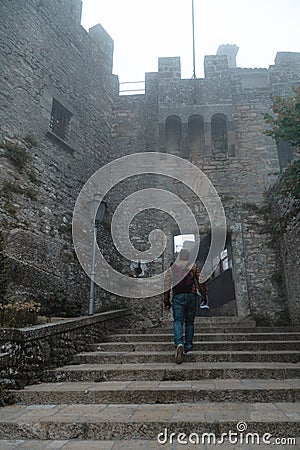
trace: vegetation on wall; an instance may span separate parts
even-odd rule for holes
[[[33,301],[29,302],[0,304],[0,323],[1,327],[22,327],[36,324],[38,321],[38,317],[41,305]]]
[[[5,240],[2,232],[0,232],[0,327],[22,327],[35,324],[37,323],[41,304],[33,301],[27,302],[20,302],[20,301],[12,303],[6,299],[8,279],[7,270],[7,257],[5,251]]]
[[[1,143],[1,147],[5,150],[4,156],[11,161],[11,162],[18,170],[20,172],[22,171],[29,161],[31,161],[31,157],[25,148],[21,147],[18,143],[9,142]]]
[[[272,233],[281,233],[286,231],[286,227],[298,215],[300,208],[300,162],[297,158],[289,164],[273,188],[267,193],[264,207],[267,213],[266,219]],[[300,146],[300,84],[298,88],[294,88],[295,96],[287,97],[272,96],[273,103],[272,106],[272,113],[264,113],[265,122],[270,125],[270,129],[266,130],[265,134],[270,136],[277,141],[282,140],[289,142],[292,146],[296,147]]]
[[[289,164],[285,171],[281,175],[275,185],[267,192],[265,194],[263,203],[259,206],[253,203],[245,203],[243,206],[250,211],[262,216],[264,220],[264,224],[261,228],[261,233],[268,233],[272,236],[271,244],[276,244],[278,237],[287,231],[287,227],[297,220],[297,218],[300,212],[300,160],[296,160]]]
[[[295,96],[289,97],[271,96],[273,102],[272,107],[273,113],[265,113],[264,118],[265,122],[270,125],[270,129],[266,130],[265,134],[272,137],[277,141],[281,140],[289,142],[292,146],[300,146],[300,84],[298,88],[294,88]]]
[[[283,233],[286,231],[288,224],[292,223],[293,219],[297,218],[300,211],[300,160],[296,160],[289,164],[289,165],[276,184],[266,195],[265,200],[265,209],[268,214],[266,215],[267,223],[272,233]]]
[[[36,190],[28,187],[23,187],[19,184],[18,184],[14,181],[12,182],[8,180],[4,180],[1,193],[4,198],[9,199],[11,200],[12,196],[12,194],[21,194],[26,196],[32,200],[37,200],[38,196],[38,194]]]
[[[81,310],[82,306],[77,303],[69,296],[65,290],[61,289],[59,290],[51,292],[49,297],[46,301],[42,301],[41,310],[41,314],[50,317],[73,317],[80,316],[82,312]]]
[[[0,157],[7,159],[15,167],[16,172],[9,170],[4,166],[2,181],[0,187],[0,205],[2,216],[1,225],[3,229],[13,228],[17,222],[19,227],[27,229],[29,222],[23,217],[16,213],[21,212],[20,203],[27,198],[31,201],[38,199],[38,192],[35,185],[40,184],[33,163],[33,157],[29,150],[33,147],[37,145],[37,141],[33,135],[29,134],[23,138],[15,135],[3,138],[0,144]]]

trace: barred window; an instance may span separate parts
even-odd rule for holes
[[[67,142],[69,138],[70,126],[70,121],[72,114],[62,105],[55,99],[53,99],[52,108],[49,127],[52,132],[57,136]]]

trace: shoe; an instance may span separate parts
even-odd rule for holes
[[[185,354],[193,352],[192,351],[192,349],[184,349],[184,352]]]
[[[177,364],[181,364],[183,361],[183,356],[184,348],[183,344],[179,344],[176,349],[175,357],[175,361]]]

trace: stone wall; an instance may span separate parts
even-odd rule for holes
[[[295,153],[295,158],[293,162],[289,164],[278,181],[268,194],[271,213],[269,219],[269,227],[271,228],[273,236],[273,245],[276,251],[277,261],[276,271],[274,274],[274,282],[280,286],[283,298],[287,300],[283,316],[286,321],[290,319],[293,324],[300,324],[300,303],[299,254],[300,235],[299,231],[300,207],[299,193],[300,187],[300,171],[299,148]]]
[[[118,96],[118,79],[112,73],[113,42],[101,25],[94,26],[88,33],[80,26],[81,0],[52,1],[28,0],[12,0],[0,4],[1,24],[1,90],[0,113],[1,123],[0,168],[2,193],[0,206],[5,274],[5,300],[32,299],[46,299],[50,292],[63,291],[85,310],[88,297],[89,279],[80,267],[73,249],[71,230],[72,214],[76,198],[84,183],[98,168],[122,156],[140,152],[171,152],[189,160],[207,174],[219,193],[226,212],[228,231],[231,237],[237,314],[244,317],[250,314],[264,316],[266,310],[271,321],[286,308],[280,289],[272,280],[276,264],[276,252],[268,246],[271,235],[261,229],[260,220],[248,205],[262,205],[265,191],[276,181],[280,168],[276,146],[271,138],[264,135],[263,114],[271,108],[270,94],[291,95],[292,87],[300,82],[300,59],[297,53],[278,53],[274,65],[266,69],[241,69],[235,67],[236,47],[227,46],[215,56],[205,56],[205,79],[181,79],[180,57],[159,58],[157,72],[145,74],[145,95]],[[132,192],[147,187],[158,187],[175,192],[181,196],[195,214],[201,236],[209,232],[209,221],[203,205],[192,192],[176,182],[149,175],[132,178],[114,187],[107,197],[109,205],[107,223],[100,227],[99,244],[108,261],[120,272],[133,277],[132,262],[118,253],[110,235],[110,221],[117,205]],[[147,277],[168,267],[173,256],[173,236],[179,228],[165,215],[149,211],[142,214],[130,226],[131,240],[139,248],[147,247],[149,232],[155,228],[163,229],[169,238],[166,254],[146,267]],[[132,305],[138,315],[137,324],[155,323],[161,311],[161,299],[135,300],[116,296],[97,288],[96,309],[104,309]],[[54,106],[58,103],[67,115],[68,124],[63,139],[53,128]],[[203,130],[201,145],[191,148],[190,117],[202,118]],[[180,126],[180,142],[173,147],[167,139],[167,124],[170,117],[175,117]],[[226,120],[227,135],[215,145],[213,120]],[[180,168],[174,166],[174,175]]]
[[[76,198],[83,185],[94,172],[108,160],[110,147],[111,117],[114,97],[117,92],[117,79],[112,74],[113,41],[100,25],[93,27],[88,34],[81,26],[81,0],[75,0],[43,2],[36,0],[12,0],[0,4],[1,24],[1,88],[0,115],[1,119],[0,168],[2,194],[0,206],[2,228],[5,230],[4,239],[7,273],[7,286],[6,299],[12,301],[26,297],[42,301],[52,292],[63,291],[86,311],[89,281],[77,262],[72,243],[71,227],[73,210]],[[67,138],[63,139],[49,128],[53,99],[59,102],[71,115]],[[15,153],[19,159],[25,154],[28,160],[24,166],[17,168],[11,159]]]
[[[300,324],[300,282],[299,278],[300,268],[299,256],[300,240],[300,232],[299,213],[298,216],[294,221],[289,224],[286,231],[282,236],[280,240],[280,253],[283,270],[280,281],[285,283],[288,309],[288,315],[293,324]]]
[[[35,326],[22,329],[1,329],[0,334],[1,355],[0,362],[0,368],[1,372],[0,387],[19,388],[41,381],[47,370],[71,363],[74,355],[80,352],[89,350],[91,345],[102,341],[105,336],[114,332],[115,328],[127,328],[131,320],[129,309],[121,309],[92,316],[65,320],[61,322]]]
[[[119,97],[114,107],[112,146],[114,152],[111,157],[143,151],[166,152],[166,122],[169,116],[175,116],[181,121],[181,152],[175,154],[188,159],[208,175],[221,197],[226,212],[228,231],[231,235],[234,266],[233,273],[237,302],[237,313],[241,316],[253,315],[267,322],[274,322],[283,314],[286,307],[286,299],[282,299],[282,293],[274,278],[277,267],[277,258],[275,249],[270,247],[271,235],[264,226],[262,217],[255,214],[249,205],[261,206],[264,200],[264,194],[276,181],[280,172],[280,168],[276,146],[273,140],[263,133],[266,127],[263,118],[263,113],[269,110],[271,105],[270,94],[290,95],[295,84],[300,82],[300,68],[298,54],[278,53],[275,65],[267,69],[237,69],[229,66],[226,55],[209,56],[205,58],[205,79],[185,80],[181,79],[179,58],[159,58],[157,73],[146,74],[145,95],[125,96]],[[211,118],[216,114],[223,115],[227,118],[227,138],[228,150],[217,154],[213,151]],[[189,138],[189,118],[196,115],[203,119],[204,133],[204,147],[191,153]],[[184,200],[191,208],[197,218],[201,234],[209,229],[209,224],[199,201],[190,193],[185,193]],[[163,182],[154,180],[155,185],[181,193],[184,191],[168,181]],[[164,255],[163,266],[167,267],[173,256],[171,250]],[[169,237],[172,241],[172,225],[169,225]],[[145,185],[142,180],[137,188],[142,189]],[[155,229],[155,217],[151,217]],[[144,239],[148,240],[145,232]]]

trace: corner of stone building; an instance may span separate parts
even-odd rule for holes
[[[89,35],[92,40],[97,46],[101,51],[104,57],[107,66],[112,72],[113,63],[114,41],[102,26],[101,24],[97,24],[89,29]]]

